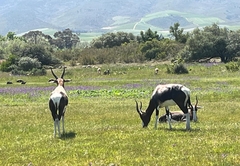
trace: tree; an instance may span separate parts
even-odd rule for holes
[[[16,38],[15,34],[16,36],[15,32],[8,32],[7,35],[7,39],[10,40],[14,40]]]
[[[141,51],[144,55],[147,60],[158,59],[162,59],[166,57],[166,52],[164,51],[163,42],[159,41],[155,39],[154,40],[145,42],[140,45],[140,49]]]
[[[131,33],[122,32],[119,32],[115,33],[108,33],[104,34],[100,37],[94,40],[93,41],[91,45],[93,46],[91,47],[100,48],[111,48],[116,46],[120,46],[125,43],[129,43],[134,40],[135,40],[135,36]]]
[[[222,62],[226,62],[231,61],[232,57],[227,48],[228,42],[228,30],[225,28],[221,28],[216,24],[211,25],[213,26],[208,26],[201,30],[198,28],[194,29],[192,33],[190,35],[186,43],[186,45],[184,49],[181,53],[182,57],[189,61],[203,59],[207,58],[208,59],[219,57],[221,58]]]
[[[76,47],[77,43],[81,41],[80,40],[79,37],[75,34],[69,29],[65,29],[64,31],[59,31],[55,33],[54,34],[55,39],[50,40],[50,44],[52,45],[56,45],[58,48],[63,49],[65,48],[70,49],[74,47]]]
[[[230,58],[228,59],[232,59],[234,57],[239,57],[240,55],[240,30],[236,31],[230,31],[228,35],[227,45],[226,47],[228,54]]]
[[[27,33],[26,33],[22,36],[28,43],[37,44],[41,44],[48,45],[52,39],[53,38],[49,35],[46,35],[40,31],[31,31]]]
[[[177,41],[181,43],[186,43],[187,39],[189,35],[188,33],[184,34],[183,33],[184,29],[183,28],[179,29],[180,24],[178,23],[174,23],[174,26],[170,26],[170,30],[169,31],[171,35],[175,38],[175,41]]]
[[[225,37],[221,36],[219,37],[217,37],[214,42],[213,45],[213,52],[216,52],[216,55],[218,55],[218,58],[219,56],[222,62],[226,62],[231,61],[233,56],[232,55],[234,54],[229,54],[227,47],[227,39]]]
[[[155,40],[153,39],[159,40],[163,39],[163,37],[158,35],[156,30],[154,33],[150,28],[145,32],[141,31],[140,34],[141,38],[137,38],[139,39],[143,42],[150,41]]]
[[[30,71],[34,68],[38,68],[37,69],[41,68],[41,62],[37,61],[39,60],[35,58],[34,59],[29,57],[23,57],[19,60],[18,65],[18,66],[21,70],[26,71]]]
[[[51,65],[56,63],[60,63],[59,60],[57,60],[53,58],[51,50],[50,50],[42,45],[36,44],[29,44],[31,45],[27,45],[22,51],[22,54],[19,56],[24,57],[29,57],[34,59],[38,59],[39,63],[40,61],[42,65]]]
[[[4,36],[0,35],[0,41],[5,41],[6,39]]]
[[[11,71],[10,66],[16,63],[17,61],[17,57],[13,55],[10,55],[8,59],[5,59],[7,60],[2,62],[0,67],[1,71],[6,72],[7,72]]]

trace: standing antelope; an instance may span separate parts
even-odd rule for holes
[[[58,128],[58,131],[59,137],[61,136],[60,131],[60,121],[62,118],[62,123],[63,133],[63,135],[65,131],[64,128],[64,114],[66,110],[66,106],[68,105],[68,97],[64,87],[64,82],[68,82],[72,80],[68,79],[65,80],[63,77],[65,73],[65,68],[67,67],[63,67],[63,72],[60,78],[57,77],[54,73],[52,69],[51,67],[51,69],[52,75],[56,78],[54,79],[50,79],[49,82],[52,82],[57,84],[57,87],[51,93],[49,101],[49,107],[51,111],[53,120],[54,120],[54,137],[56,137],[56,128]]]
[[[190,115],[188,111],[188,108],[193,109],[193,106],[191,105],[190,98],[190,90],[186,87],[182,85],[178,84],[168,84],[164,85],[158,85],[153,92],[153,93],[148,106],[145,112],[141,111],[142,106],[142,102],[139,109],[138,104],[136,100],[136,107],[138,114],[139,114],[143,124],[143,127],[147,127],[150,121],[152,113],[153,113],[154,109],[156,109],[156,115],[155,128],[157,128],[159,112],[159,108],[165,107],[166,113],[168,117],[168,122],[170,130],[172,128],[171,123],[171,117],[169,113],[169,106],[178,105],[181,110],[182,110],[186,117],[186,129],[190,131]]]

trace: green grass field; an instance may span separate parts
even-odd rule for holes
[[[111,75],[98,75],[95,68],[84,68],[80,67],[68,68],[64,78],[71,78],[72,82],[64,84],[69,96],[69,104],[65,118],[65,126],[66,134],[58,138],[53,138],[53,121],[48,106],[49,95],[55,86],[47,82],[51,75],[39,77],[30,77],[10,76],[5,73],[0,73],[0,98],[1,104],[0,115],[1,119],[0,124],[1,139],[0,144],[0,165],[32,165],[36,166],[49,165],[83,165],[87,166],[112,165],[150,165],[174,165],[215,166],[222,165],[227,166],[240,165],[240,90],[240,72],[227,72],[223,64],[187,64],[190,73],[185,75],[166,74],[166,66],[162,64],[144,64],[124,65],[102,65],[102,70],[109,68],[111,71]],[[196,94],[199,100],[199,105],[203,107],[198,113],[198,123],[191,122],[191,131],[185,131],[185,123],[174,123],[172,131],[168,129],[168,124],[159,124],[157,129],[154,129],[154,113],[148,128],[142,129],[141,122],[135,108],[135,99],[143,102],[143,110],[147,107],[153,88],[160,83],[181,83],[190,88],[192,93],[192,103],[194,103]],[[28,84],[22,85],[15,82],[19,78],[26,80]],[[154,74],[154,67],[160,68],[159,75]],[[6,85],[7,80],[13,81],[13,85]],[[175,106],[169,109],[175,111],[180,109]],[[165,114],[164,109],[160,109],[160,115]],[[58,69],[55,73],[60,74],[62,70]]]

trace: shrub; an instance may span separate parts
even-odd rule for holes
[[[14,75],[27,75],[27,73],[22,70],[20,70],[16,68],[14,69],[10,72]]]
[[[175,74],[187,74],[188,73],[188,69],[181,63],[176,65],[175,65],[173,70]]]
[[[178,63],[180,64],[172,64],[167,66],[167,73],[176,74],[188,74],[188,70],[184,65],[183,63]]]
[[[225,65],[226,69],[229,71],[234,72],[239,70],[239,67],[240,63],[239,65],[240,61],[236,62],[230,62]]]
[[[83,56],[81,60],[81,64],[84,65],[94,65],[95,63],[94,59],[92,57],[88,56]]]
[[[4,72],[8,72],[11,71],[9,67],[12,65],[7,61],[5,61],[1,63],[0,70]]]
[[[37,76],[46,75],[47,72],[46,71],[43,67],[42,69],[33,68],[31,72],[32,75]]]
[[[18,64],[19,68],[23,70],[24,71],[29,71],[33,69],[34,68],[40,68],[41,66],[41,62],[38,61],[38,59],[34,59],[29,57],[23,57],[19,60]]]
[[[14,65],[17,60],[17,57],[13,55],[10,55],[8,59],[7,60],[2,62],[0,68],[0,70],[4,72],[8,72],[11,71],[11,66]]]
[[[39,76],[46,75],[46,70],[43,68],[40,69],[34,68],[33,69],[29,71],[25,71],[21,70],[17,67],[15,68],[13,68],[11,72],[13,75],[24,75]]]
[[[55,51],[54,55],[58,58],[64,61],[65,62],[70,61],[73,57],[73,52],[72,54],[71,50],[67,49],[65,50],[59,50]]]

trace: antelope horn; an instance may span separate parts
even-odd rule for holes
[[[51,67],[52,76],[53,75],[57,80],[58,78],[54,73]]]
[[[140,100],[140,110],[142,113],[142,102]]]
[[[65,73],[65,67],[66,69],[65,65],[63,68],[63,72],[61,76],[62,80]]]
[[[196,95],[196,102],[195,106],[199,105],[198,104],[198,99]]]
[[[141,115],[142,114],[141,109],[139,109],[137,101],[135,99],[136,104],[136,108],[137,112]],[[142,105],[142,104],[141,103],[141,105]]]

